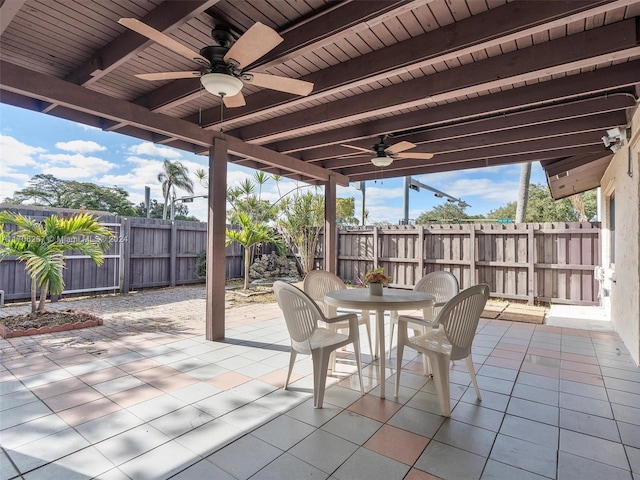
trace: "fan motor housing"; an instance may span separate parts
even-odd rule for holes
[[[224,61],[224,57],[228,51],[228,47],[216,46],[205,46],[200,51],[200,55],[208,59],[211,66],[211,73],[232,73],[231,67]]]

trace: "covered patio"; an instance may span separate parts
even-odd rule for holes
[[[221,0],[141,2],[15,0],[1,3],[0,102],[209,156],[209,240],[207,340],[222,339],[225,334],[224,287],[224,244],[227,162],[231,162],[325,187],[325,270],[335,271],[337,254],[335,211],[337,186],[359,181],[539,161],[544,167],[555,199],[602,185],[601,201],[603,218],[602,275],[605,308],[636,362],[640,362],[640,283],[638,152],[640,132],[636,110],[640,81],[639,0],[611,0],[486,2],[473,0],[305,1],[243,2]],[[199,77],[220,68],[235,75],[232,82],[241,86],[242,97],[234,97],[233,108],[221,109],[221,97],[204,90]],[[258,22],[278,33],[282,42],[264,52],[257,37],[242,48],[247,66],[231,58],[220,60]],[[279,91],[289,78],[314,84],[305,97]],[[124,17],[143,23],[146,37],[118,22]],[[268,89],[255,84],[261,74],[288,78],[268,81]],[[211,64],[198,51],[207,45],[215,54]],[[380,154],[389,165],[378,167],[371,160]],[[192,71],[180,77],[160,73]],[[615,251],[624,258],[615,264]],[[615,224],[625,226],[614,235]]]
[[[209,235],[206,295],[190,298],[181,311],[198,315],[188,322],[149,331],[145,326],[154,315],[168,320],[165,302],[141,308],[126,304],[111,314],[97,304],[91,308],[110,317],[105,326],[75,333],[71,340],[62,333],[2,342],[2,478],[333,478],[337,479],[522,478],[640,478],[640,320],[639,171],[640,1],[634,0],[534,1],[419,0],[326,2],[322,0],[253,2],[229,0],[182,1],[14,0],[0,5],[0,102],[209,156]],[[615,333],[482,320],[473,350],[483,402],[475,403],[464,368],[452,371],[452,418],[439,417],[433,387],[414,358],[407,354],[400,398],[379,400],[374,366],[367,360],[367,395],[361,398],[351,381],[351,356],[347,351],[340,361],[344,376],[328,389],[323,410],[311,406],[311,363],[303,358],[295,365],[298,378],[288,393],[279,388],[288,360],[288,336],[277,307],[252,318],[236,318],[224,307],[224,242],[227,163],[231,162],[325,187],[325,269],[334,272],[337,255],[335,211],[337,186],[353,182],[540,160],[556,198],[602,185],[604,299]],[[150,82],[133,75],[199,68],[197,63],[118,24],[120,18],[136,18],[193,51],[212,44],[211,29],[222,25],[235,40],[259,21],[279,32],[284,42],[252,61],[250,70],[313,82],[313,92],[303,97],[244,84],[245,106],[221,110],[221,98],[203,91],[198,77]],[[390,146],[409,141],[423,158],[395,158],[384,168],[371,163],[378,142]],[[602,136],[615,127],[625,134],[614,150],[603,144]],[[395,371],[387,368],[384,381],[393,383]]]
[[[640,374],[617,334],[611,331],[592,331],[482,319],[472,350],[483,401],[478,402],[463,364],[453,368],[451,378],[452,418],[441,417],[432,380],[422,375],[422,362],[412,354],[405,355],[400,397],[379,399],[377,371],[365,349],[365,396],[360,397],[351,352],[341,353],[336,377],[331,378],[323,409],[313,409],[310,360],[299,356],[290,390],[281,389],[288,362],[288,334],[277,304],[229,309],[228,327],[224,341],[209,342],[204,339],[204,292],[202,287],[184,287],[121,297],[60,302],[61,306],[93,311],[106,319],[103,327],[0,341],[3,357],[0,405],[2,478],[47,479],[59,478],[142,479],[282,479],[286,478],[379,479],[586,479],[635,479],[640,473]],[[393,392],[394,369],[386,369],[387,391]],[[6,307],[0,313],[5,316],[17,307]]]

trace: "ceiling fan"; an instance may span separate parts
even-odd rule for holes
[[[273,29],[261,23],[257,22],[235,41],[229,31],[221,27],[215,27],[210,34],[217,45],[205,46],[197,53],[161,32],[134,18],[121,18],[118,23],[183,56],[200,64],[201,70],[139,74],[134,76],[149,81],[199,77],[204,88],[209,92],[222,98],[226,107],[240,107],[247,104],[241,91],[245,83],[282,92],[305,96],[313,90],[313,83],[281,76],[245,71],[244,68],[263,56],[283,41],[282,37]]]
[[[385,135],[381,135],[379,143],[373,145],[369,149],[357,146],[342,144],[341,146],[349,148],[370,154],[373,149],[375,156],[371,158],[371,162],[378,167],[385,167],[390,165],[394,159],[404,158],[409,159],[431,159],[434,155],[430,153],[402,153],[417,146],[409,141],[402,141],[393,145],[388,145],[385,141]]]

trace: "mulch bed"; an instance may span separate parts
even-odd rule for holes
[[[71,310],[48,312],[11,316],[0,319],[0,337],[7,339],[11,338],[72,330],[97,326],[103,324],[103,319],[87,313],[69,309]]]

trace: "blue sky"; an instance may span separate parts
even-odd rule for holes
[[[105,186],[119,186],[129,192],[131,201],[135,204],[144,201],[144,185],[151,187],[151,196],[162,203],[162,193],[157,177],[164,159],[177,160],[186,165],[192,173],[201,168],[207,168],[207,158],[172,148],[147,142],[115,132],[109,132],[27,110],[0,104],[0,201],[17,190],[24,188],[33,176],[40,173],[51,174],[60,179],[89,182]],[[467,202],[472,206],[466,209],[467,214],[485,214],[517,198],[520,165],[506,166],[415,176],[416,180]],[[396,223],[403,217],[403,178],[397,178],[366,182],[366,207],[369,212],[369,221]],[[409,218],[416,218],[422,212],[430,209],[443,202],[432,193],[423,190],[409,193]],[[234,185],[253,175],[253,170],[229,164],[228,183]],[[360,217],[362,194],[353,186],[338,188],[338,197],[355,197],[356,217]],[[206,199],[197,199],[188,205],[189,212],[202,220],[206,219]],[[543,172],[538,162],[532,168],[531,182],[546,184]],[[275,201],[279,196],[273,181],[263,187],[263,197]],[[294,182],[281,182],[280,189],[283,193],[296,186]],[[198,184],[194,174],[195,194],[200,195],[206,193],[205,188]]]

